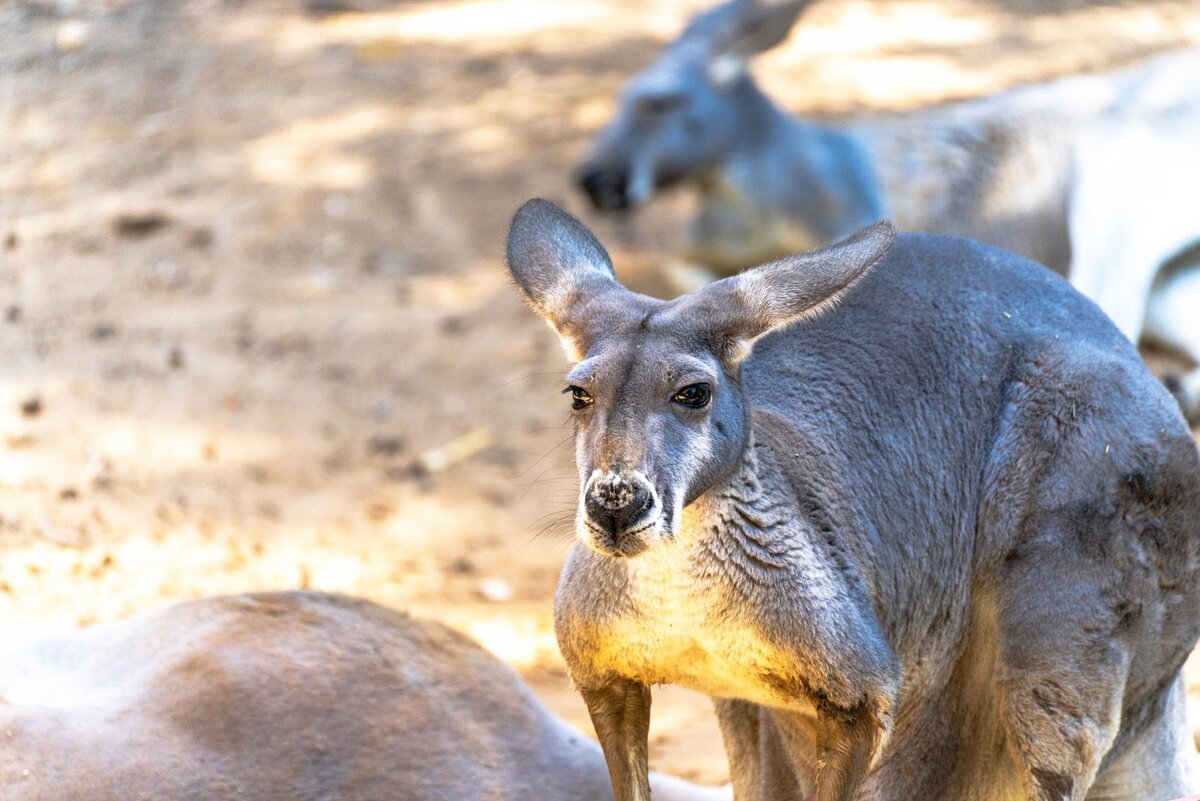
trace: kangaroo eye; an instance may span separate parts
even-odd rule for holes
[[[572,408],[575,410],[581,410],[592,404],[594,400],[590,393],[578,386],[568,386],[563,393],[570,392],[572,399]]]
[[[676,403],[689,408],[698,409],[705,406],[709,403],[711,396],[711,389],[709,384],[697,384],[689,385],[681,389],[673,396],[672,400]]]

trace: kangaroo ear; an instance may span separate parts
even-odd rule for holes
[[[700,14],[691,19],[680,40],[698,43],[708,52],[710,77],[718,86],[731,84],[745,74],[748,58],[783,43],[801,12],[812,0],[732,0]]]
[[[770,331],[816,315],[836,304],[860,278],[885,257],[895,241],[896,230],[890,222],[883,221],[861,230],[847,239],[828,247],[776,261],[709,285],[694,296],[695,312],[708,320],[721,358],[732,364],[738,363],[749,354],[755,340]]]
[[[574,217],[549,201],[534,198],[522,205],[513,218],[507,240],[507,264],[513,280],[530,306],[559,333],[569,358],[580,360],[586,351],[586,307],[595,299],[615,291],[626,291],[617,283],[610,256],[589,229]]]
[[[787,38],[792,27],[811,0],[734,0],[696,17],[687,31],[705,35],[710,40],[713,56],[733,56],[746,59],[777,46]]]

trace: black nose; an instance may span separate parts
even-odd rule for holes
[[[629,175],[627,171],[611,167],[603,167],[585,164],[578,173],[578,180],[581,187],[586,193],[596,209],[603,210],[623,210],[629,208],[629,200],[627,192]]]
[[[629,484],[615,487],[603,485],[593,488],[586,493],[584,501],[585,509],[590,520],[611,536],[619,536],[635,526],[653,506],[653,499],[648,489],[642,486]]]

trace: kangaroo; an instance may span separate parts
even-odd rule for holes
[[[618,801],[647,800],[646,735],[653,684],[676,683],[713,697],[730,759],[735,799],[1010,801],[1165,801],[1197,789],[1196,756],[1185,717],[1181,667],[1200,633],[1200,454],[1176,405],[1116,327],[1058,276],[1016,255],[961,238],[896,232],[880,222],[831,247],[767,264],[668,302],[632,293],[617,283],[609,255],[586,227],[548,201],[532,200],[515,213],[506,247],[510,273],[528,304],[554,328],[574,365],[567,374],[580,484],[575,543],[561,574],[554,613],[561,651],[594,721]]]
[[[757,87],[747,69],[747,59],[782,42],[809,0],[764,3],[734,0],[698,15],[650,68],[630,80],[614,120],[600,133],[577,178],[597,209],[633,209],[659,189],[683,183],[698,188],[702,206],[690,229],[689,260],[725,272],[835,241],[884,216],[894,216],[902,228],[966,236],[1022,254],[1067,275],[1078,290],[1096,302],[1135,344],[1142,337],[1172,347],[1200,365],[1200,247],[1200,219],[1193,200],[1200,173],[1200,51],[1170,55],[1109,75],[1075,76],[990,97],[842,127],[821,125],[786,114]],[[1184,412],[1200,423],[1200,370],[1177,384]]]
[[[363,600],[309,591],[212,598],[176,605],[154,614],[61,636],[13,637],[0,644],[0,796],[6,801],[280,801],[385,801],[543,801],[609,801],[613,798],[600,748],[548,712],[512,671],[470,640],[436,623],[416,619]],[[700,801],[728,800],[728,790],[695,786],[668,776],[652,776],[655,798]]]

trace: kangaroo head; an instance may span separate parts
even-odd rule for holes
[[[599,136],[587,161],[578,169],[578,181],[597,209],[611,210],[633,208],[646,201],[656,189],[699,176],[721,163],[756,126],[755,104],[747,101],[756,93],[745,65],[748,58],[783,41],[801,11],[811,0],[789,0],[767,4],[751,0],[733,0],[697,16],[651,67],[634,77],[623,92],[616,117]]]
[[[748,441],[750,404],[740,381],[740,366],[758,337],[827,308],[889,251],[895,232],[889,223],[879,223],[832,247],[775,262],[709,285],[697,293],[666,302],[631,292],[617,282],[608,253],[583,224],[548,201],[531,200],[516,212],[508,238],[507,256],[510,273],[529,304],[558,334],[573,366],[566,376],[566,389],[576,428],[576,458],[581,485],[576,528],[579,539],[599,552],[615,556],[633,556],[676,533],[683,508],[728,477],[738,464]]]

